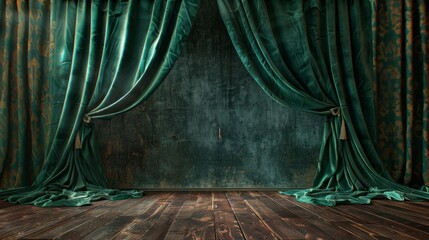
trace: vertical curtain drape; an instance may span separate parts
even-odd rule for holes
[[[375,118],[373,89],[372,40],[371,16],[373,7],[370,1],[286,1],[218,0],[219,9],[234,46],[245,67],[265,92],[281,104],[301,110],[327,116],[317,172],[313,188],[305,190],[294,190],[283,193],[295,195],[299,201],[325,205],[333,205],[344,202],[365,204],[375,197],[384,197],[397,200],[412,199],[429,199],[429,193],[412,189],[394,182],[384,168],[375,148],[376,137],[375,132],[376,123]]]
[[[394,1],[378,0],[377,5],[374,26],[376,53],[375,57],[376,71],[376,100],[378,132],[378,145],[380,154],[389,172],[397,182],[415,187],[429,186],[429,125],[429,80],[428,76],[429,52],[429,3],[423,0],[403,1]]]
[[[45,158],[45,149],[49,133],[49,128],[46,124],[50,117],[48,74],[50,33],[49,29],[50,19],[50,0],[36,1],[20,1],[0,1],[0,8],[0,143],[0,188],[29,185],[33,182],[40,170]]]
[[[52,116],[50,122],[52,137],[47,149],[45,163],[33,186],[0,191],[0,197],[12,202],[42,206],[80,206],[99,199],[120,199],[141,196],[141,191],[120,191],[107,188],[107,182],[100,161],[95,138],[91,128],[91,121],[95,119],[106,119],[131,109],[148,98],[166,76],[173,66],[182,48],[189,33],[199,5],[199,0],[140,1],[136,0],[124,1],[80,0],[82,1],[51,1],[50,23],[51,43],[51,54],[49,68],[49,88],[52,100]]]

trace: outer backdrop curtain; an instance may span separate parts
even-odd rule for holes
[[[134,0],[124,1],[80,0],[82,1],[51,1],[50,26],[41,23],[39,33],[45,28],[49,28],[51,39],[49,70],[49,77],[52,113],[49,124],[52,132],[47,149],[43,167],[32,186],[1,191],[0,197],[12,202],[42,206],[80,206],[99,199],[120,199],[141,196],[141,192],[112,190],[107,188],[107,182],[100,161],[91,127],[91,120],[99,118],[105,119],[129,110],[148,98],[166,76],[173,66],[188,35],[199,5],[199,0],[143,1]],[[3,75],[18,68],[17,74],[24,74],[21,81],[26,82],[28,77],[25,72],[27,67],[26,50],[22,50],[23,59],[13,56],[13,51],[19,52],[24,45],[18,43],[16,51],[12,44],[16,38],[26,42],[26,36],[16,36],[13,24],[21,18],[28,18],[28,11],[13,11],[14,3],[1,6],[0,12],[14,20],[5,24],[11,26],[2,32],[2,41],[5,54],[10,54],[13,61],[1,65],[9,68]],[[15,108],[2,95],[1,110],[17,109],[18,115],[26,108]],[[2,76],[2,82],[11,82],[13,76]],[[36,11],[44,16],[47,10],[40,7]],[[12,164],[14,160],[2,159],[3,164]],[[20,122],[17,127],[17,131],[26,123]],[[23,34],[27,34],[28,30],[22,29]],[[21,20],[24,26],[28,20]],[[13,115],[9,114],[9,123]]]
[[[397,182],[415,187],[424,185],[429,187],[429,125],[429,80],[428,76],[429,52],[429,3],[423,0],[415,1],[394,1],[378,0],[375,21],[375,41],[376,51],[375,60],[377,77],[376,88],[378,131],[378,145],[380,154],[390,174]]]
[[[50,1],[26,1],[0,1],[0,188],[29,185],[33,182],[43,165],[45,149],[49,133],[49,128],[46,124],[50,117],[48,75],[49,71],[50,11]]]
[[[369,203],[371,198],[384,197],[397,200],[412,199],[429,199],[429,193],[409,188],[394,182],[385,169],[375,149],[376,136],[374,131],[376,126],[373,95],[372,34],[371,22],[372,6],[370,1],[286,1],[218,0],[219,8],[226,27],[239,56],[249,72],[265,92],[280,103],[300,110],[327,116],[317,175],[312,189],[288,191],[283,193],[295,195],[299,201],[328,205],[334,205],[341,202],[360,203]]]

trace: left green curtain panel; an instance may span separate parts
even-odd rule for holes
[[[47,141],[43,167],[32,186],[0,191],[0,197],[11,202],[41,206],[79,206],[88,204],[92,201],[102,199],[119,199],[140,197],[142,193],[137,191],[121,191],[109,189],[100,161],[95,138],[92,132],[91,123],[92,119],[107,119],[133,108],[148,98],[159,85],[171,69],[184,45],[199,7],[199,0],[141,1],[134,0],[126,1],[91,1],[51,1],[49,27],[50,36],[48,85],[51,111],[48,124],[50,129],[44,137]],[[1,14],[15,14],[11,19],[15,19],[20,14],[6,9],[4,3],[1,7]],[[2,82],[11,82],[10,77],[2,78]],[[8,144],[1,144],[2,152]],[[41,9],[37,11],[46,14],[46,10]],[[3,112],[3,98],[0,107]],[[5,111],[11,107],[5,104]],[[28,12],[20,12],[28,17]],[[1,34],[2,39],[9,40]],[[41,6],[49,6],[48,2]]]

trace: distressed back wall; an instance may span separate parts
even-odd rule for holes
[[[100,144],[105,170],[111,186],[117,188],[280,188],[310,187],[315,174],[325,118],[299,112],[282,106],[267,96],[253,80],[243,66],[236,54],[219,14],[215,1],[202,1],[202,5],[186,47],[167,78],[153,96],[134,110],[116,117],[109,121],[95,121],[95,128]]]

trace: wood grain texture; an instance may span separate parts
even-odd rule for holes
[[[34,233],[48,229],[59,222],[65,223],[68,219],[94,209],[98,208],[101,204],[93,204],[95,205],[76,208],[51,208],[48,210],[41,210],[41,208],[33,206],[23,206],[15,205],[13,215],[6,214],[1,216],[0,233],[0,239],[15,239],[30,236]],[[12,217],[12,221],[10,217]]]
[[[309,211],[309,209],[300,206],[305,206],[293,200],[291,202],[289,197],[285,197],[274,192],[266,192],[265,195],[283,207],[301,218],[306,224],[310,224],[322,230],[327,233],[331,236],[335,236],[336,239],[347,239],[351,240],[356,239],[360,239],[352,233],[345,231],[339,230],[336,223],[344,220],[344,217],[338,216],[340,217],[334,218],[337,220],[328,220],[320,216],[329,216],[329,219],[332,219],[335,214],[331,212],[329,208],[323,208],[318,211],[314,211],[314,206],[310,206],[313,211]],[[329,212],[326,215],[325,212]]]
[[[198,197],[193,213],[191,217],[191,223],[189,231],[187,235],[184,239],[191,239],[206,240],[215,239],[214,221],[213,210],[213,193],[209,192],[201,192]]]
[[[152,228],[155,222],[162,214],[172,202],[175,198],[175,194],[169,194],[162,197],[157,201],[153,204],[145,211],[141,214],[137,216],[120,231],[118,233],[115,237],[115,239],[139,239],[143,235],[151,228]]]
[[[120,201],[108,202],[102,206],[108,210],[105,214],[97,218],[93,218],[89,221],[76,226],[68,231],[66,231],[58,238],[65,239],[70,239],[70,240],[82,238],[108,223],[112,219],[119,214],[126,216],[138,216],[142,214],[151,206],[157,201],[161,199],[167,195],[163,194],[148,196],[145,201],[141,201],[141,199],[132,199],[125,201]]]
[[[115,201],[100,201],[91,206],[66,208],[41,208],[23,205],[11,205],[0,201],[0,239],[142,239],[146,240],[165,239],[169,240],[194,239],[345,239],[402,239],[406,240],[429,239],[429,220],[426,213],[429,208],[429,202],[398,202],[386,200],[376,200],[370,205],[342,205],[334,207],[323,207],[301,203],[288,196],[281,195],[276,192],[243,192],[229,191],[227,192],[149,192],[143,198]]]
[[[189,193],[187,199],[186,199],[172,223],[167,234],[164,239],[167,240],[185,239],[190,233],[191,223],[192,216],[198,199],[199,193]]]
[[[221,192],[216,192],[212,195],[214,196],[213,201],[213,209],[216,239],[225,240],[232,240],[237,239],[235,240],[245,239],[239,225],[237,219],[232,211],[231,205],[229,203],[225,195],[225,193]]]
[[[141,239],[146,239],[161,240],[165,238],[173,221],[174,220],[183,204],[186,200],[187,195],[182,192],[177,194],[176,193],[177,197],[174,200],[162,214],[154,223],[153,225],[159,227],[155,228],[151,228],[144,234],[139,238]]]
[[[276,239],[276,238],[269,228],[265,225],[244,201],[244,199],[236,192],[227,192],[227,198],[237,219],[239,224],[246,239],[256,239],[254,240],[263,239]]]

